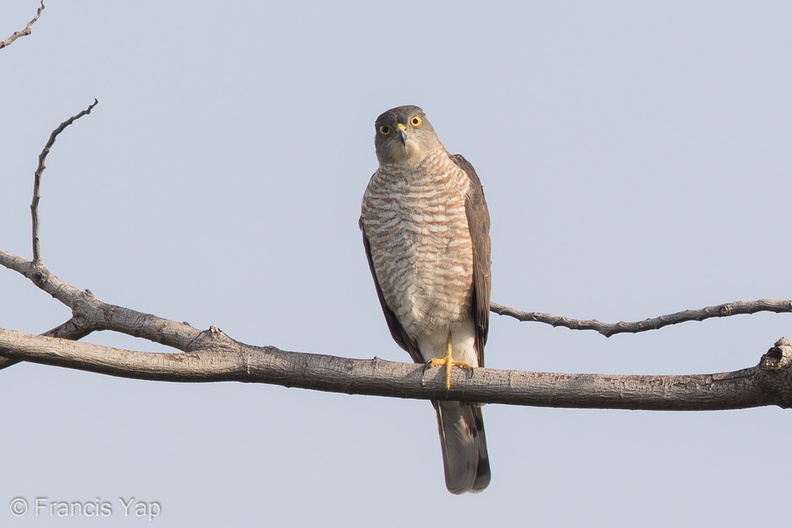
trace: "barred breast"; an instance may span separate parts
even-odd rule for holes
[[[438,149],[415,167],[400,165],[382,165],[372,177],[363,198],[361,219],[370,244],[373,266],[385,300],[408,334],[416,340],[443,332],[448,336],[451,324],[471,318],[473,254],[465,207],[466,196],[470,183],[469,178],[449,157],[445,149]]]

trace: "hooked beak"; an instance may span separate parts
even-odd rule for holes
[[[406,130],[406,126],[405,125],[401,123],[396,123],[396,127],[398,130],[398,137],[401,142],[404,146],[406,146],[407,136]]]

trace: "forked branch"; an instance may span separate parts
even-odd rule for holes
[[[0,355],[11,361],[28,361],[131,378],[180,382],[238,381],[264,383],[326,391],[422,399],[446,399],[535,406],[664,410],[705,410],[742,408],[769,405],[792,406],[792,348],[786,339],[780,339],[762,358],[757,366],[729,373],[677,376],[645,376],[527,372],[478,368],[471,373],[454,371],[451,389],[446,391],[443,369],[377,359],[365,360],[287,351],[272,347],[254,347],[234,341],[216,328],[200,331],[188,325],[104,303],[91,294],[68,285],[49,272],[43,265],[0,251],[0,264],[24,275],[44,291],[71,308],[73,316],[63,327],[84,334],[97,330],[112,330],[167,345],[182,352],[176,353],[137,352],[50,337],[25,334],[11,330],[0,330]]]

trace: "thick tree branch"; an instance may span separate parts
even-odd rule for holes
[[[71,320],[49,332],[67,339],[25,334],[11,330],[0,330],[0,355],[10,361],[28,361],[138,379],[190,382],[237,381],[277,384],[317,390],[423,399],[448,399],[522,405],[565,407],[682,410],[734,409],[767,405],[792,406],[792,348],[786,340],[779,341],[762,359],[758,366],[729,373],[681,376],[646,376],[540,373],[477,368],[472,374],[455,370],[451,391],[445,391],[443,369],[377,359],[365,360],[284,351],[273,347],[255,347],[236,342],[215,328],[202,332],[190,326],[103,302],[89,292],[78,290],[49,272],[43,265],[0,251],[0,265],[19,272],[72,310]],[[114,330],[173,347],[183,353],[137,352],[72,341],[95,330]]]
[[[564,327],[575,330],[594,330],[606,337],[621,333],[635,333],[659,329],[663,327],[689,321],[702,321],[709,318],[724,317],[741,314],[751,314],[764,311],[778,313],[787,313],[792,312],[792,300],[779,300],[762,299],[748,302],[738,301],[692,310],[687,310],[634,322],[603,323],[597,320],[580,320],[538,312],[525,312],[491,302],[491,311],[498,314],[513,317],[521,321],[531,321],[549,324],[555,327]]]
[[[92,329],[84,327],[80,318],[73,317],[64,323],[48,331],[41,334],[42,336],[73,340],[78,340],[86,336],[91,333]],[[4,357],[0,357],[0,369],[11,366],[19,362],[19,360]]]
[[[45,7],[43,0],[41,0],[40,6],[37,10],[36,14],[32,20],[28,23],[24,29],[13,33],[10,37],[3,41],[0,41],[0,49],[1,49],[9,45],[17,39],[23,36],[31,35],[32,31],[32,26],[39,18],[42,12]]]
[[[707,410],[744,408],[768,405],[792,406],[792,348],[786,339],[779,340],[762,358],[758,366],[730,373],[678,376],[646,376],[525,372],[478,368],[471,373],[455,369],[451,389],[445,390],[443,368],[427,368],[423,365],[391,362],[379,359],[365,360],[284,351],[271,347],[253,347],[235,341],[213,327],[201,333],[187,352],[173,354],[129,351],[74,341],[37,336],[0,329],[0,354],[16,359],[131,378],[177,382],[205,382],[234,381],[264,383],[325,391],[419,399],[446,399],[520,405],[585,408],[606,408],[664,410]]]

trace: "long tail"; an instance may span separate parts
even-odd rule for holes
[[[451,493],[478,492],[486,488],[490,481],[491,476],[482,416],[480,404],[449,401],[432,401],[436,409],[444,463],[446,486]]]

